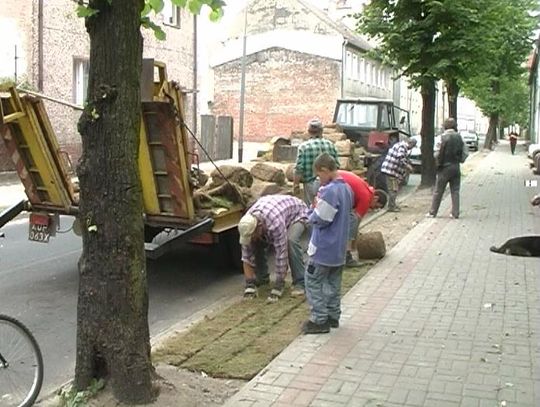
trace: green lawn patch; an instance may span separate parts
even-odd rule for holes
[[[266,299],[269,293],[270,287],[259,288],[259,297],[253,300],[239,301],[221,312],[206,317],[188,330],[171,336],[157,349],[153,351],[153,361],[174,365],[185,369],[204,372],[212,377],[242,379],[251,379],[299,335],[302,322],[306,320],[309,314],[307,303],[300,299],[290,297],[287,289],[282,300],[274,304],[267,304]],[[342,285],[342,295],[351,289],[367,272],[373,266],[369,264],[353,269],[344,269]]]

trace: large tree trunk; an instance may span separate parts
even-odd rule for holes
[[[421,186],[424,187],[430,187],[434,185],[436,177],[435,161],[433,155],[434,146],[435,120],[435,107],[436,93],[435,80],[430,78],[424,80],[421,87],[421,92],[423,104],[422,108],[421,149],[422,163]]]
[[[79,390],[86,389],[93,378],[107,378],[117,399],[129,403],[150,402],[154,397],[152,382],[153,369],[150,358],[149,330],[147,317],[148,301],[143,232],[143,217],[142,194],[137,163],[139,139],[141,101],[140,96],[140,76],[142,61],[142,37],[140,31],[140,18],[144,0],[113,0],[109,6],[109,0],[91,0],[89,6],[99,11],[96,15],[87,19],[86,24],[90,39],[90,64],[88,94],[88,103],[79,121],[79,131],[82,137],[83,152],[78,169],[81,192],[79,219],[82,225],[83,250],[79,263],[80,276],[77,315],[77,350],[75,376],[75,387]]]
[[[451,79],[446,83],[449,111],[448,117],[454,118],[456,121],[456,125],[458,120],[457,113],[457,107],[459,92],[460,88],[459,87],[456,79]]]
[[[488,149],[492,149],[493,147],[493,143],[496,142],[496,134],[499,120],[499,116],[498,113],[494,113],[490,115],[489,125],[487,133],[485,139],[484,148]]]

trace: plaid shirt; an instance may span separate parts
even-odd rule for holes
[[[298,221],[303,221],[307,222],[308,213],[308,209],[305,203],[296,197],[285,195],[270,195],[259,198],[257,201],[247,212],[257,218],[258,222],[263,224],[263,237],[267,243],[273,246],[275,251],[275,265],[276,279],[284,279],[288,268],[288,228],[294,223]],[[242,245],[242,260],[255,267],[255,253],[253,244]]]
[[[313,165],[316,158],[323,153],[327,153],[334,157],[335,160],[339,168],[339,163],[337,151],[335,145],[329,140],[322,138],[313,138],[304,142],[298,147],[298,152],[295,169],[296,174],[302,177],[302,182],[305,183],[312,182],[317,177],[313,170]]]
[[[381,168],[381,172],[388,175],[401,179],[405,176],[405,168],[409,161],[408,156],[408,147],[406,142],[402,141],[395,144],[391,147],[386,156]]]

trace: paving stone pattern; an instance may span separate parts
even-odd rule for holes
[[[326,335],[304,336],[296,340],[225,405],[233,407],[280,406],[427,406],[432,407],[469,406],[473,407],[540,406],[540,385],[538,331],[540,327],[539,281],[540,259],[500,255],[489,252],[490,245],[499,245],[511,237],[540,232],[540,210],[529,206],[530,198],[540,191],[524,187],[524,180],[533,178],[523,155],[512,156],[501,148],[486,157],[475,170],[462,180],[462,214],[459,220],[449,218],[449,198],[444,201],[438,219],[424,219],[344,297],[341,327]]]

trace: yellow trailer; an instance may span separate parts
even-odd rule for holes
[[[168,80],[165,64],[151,60],[145,60],[143,66],[140,141],[138,163],[143,194],[145,231],[147,257],[156,258],[175,247],[179,241],[195,241],[199,243],[220,243],[226,245],[226,252],[232,251],[231,260],[239,259],[239,248],[236,243],[236,227],[244,209],[240,204],[229,208],[218,208],[209,214],[199,214],[194,206],[191,166],[194,153],[190,149],[189,138],[184,121],[184,108],[180,88],[177,83]],[[24,210],[30,212],[29,240],[48,242],[58,228],[59,215],[78,215],[78,194],[69,174],[64,154],[59,146],[44,105],[42,95],[34,96],[11,87],[8,93],[0,96],[0,136],[3,140],[23,185],[28,199],[13,206],[0,214],[0,228]],[[173,231],[156,243],[155,236],[164,230]]]

